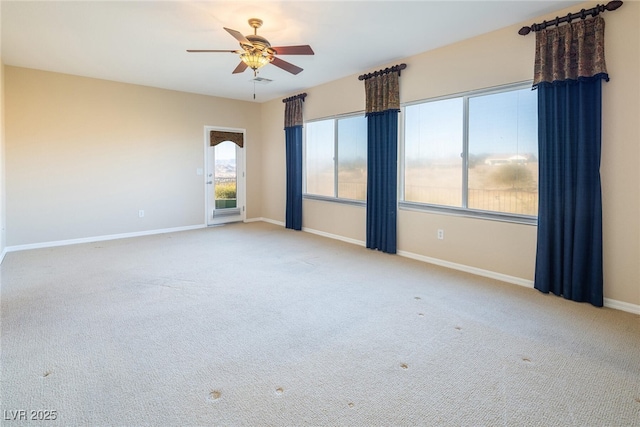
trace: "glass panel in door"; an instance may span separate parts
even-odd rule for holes
[[[215,160],[214,179],[215,210],[220,210],[237,208],[237,190],[238,186],[237,171],[237,156],[236,149],[237,145],[230,141],[226,141],[219,144],[214,147],[214,156]]]
[[[245,220],[243,208],[244,202],[244,190],[243,179],[244,175],[242,154],[244,149],[229,141],[225,141],[214,146],[208,146],[207,159],[208,168],[207,175],[207,224],[212,225]]]

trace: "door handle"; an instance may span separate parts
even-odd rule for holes
[[[212,184],[212,181],[207,181],[206,184]]]

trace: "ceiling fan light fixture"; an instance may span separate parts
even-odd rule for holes
[[[240,55],[241,60],[250,68],[255,71],[256,70],[271,62],[271,59],[267,56],[264,55],[260,52],[245,52]]]

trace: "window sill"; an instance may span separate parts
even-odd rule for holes
[[[363,207],[366,207],[366,201],[339,198],[324,196],[308,194],[303,194],[303,199],[311,200],[322,201],[341,204],[348,205]]]
[[[478,219],[504,222],[537,226],[537,217],[521,215],[515,215],[495,212],[481,211],[460,208],[430,205],[403,201],[399,201],[398,206],[399,210],[413,211],[455,216]],[[308,194],[303,194],[303,199],[341,204],[361,207],[366,208],[366,201],[355,200]]]
[[[414,211],[419,212],[425,212],[437,214],[448,215],[487,220],[537,226],[537,217],[531,216],[510,214],[451,207],[428,205],[419,203],[400,201],[398,205],[400,210]]]

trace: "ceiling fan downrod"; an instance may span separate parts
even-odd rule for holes
[[[257,29],[259,28],[263,25],[263,21],[261,19],[255,18],[250,18],[248,21],[249,25],[253,28],[254,28],[254,35],[257,35]]]

